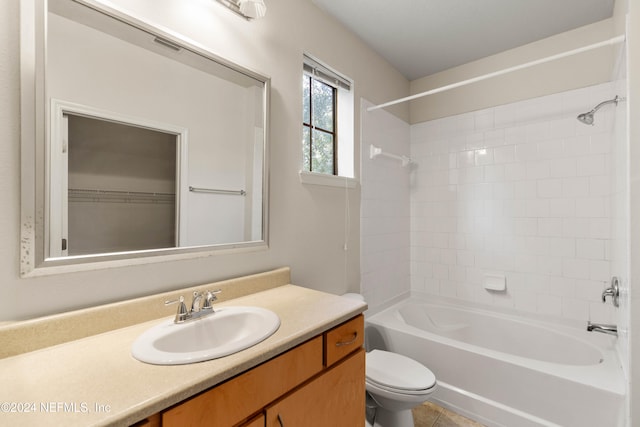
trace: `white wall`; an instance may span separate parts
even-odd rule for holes
[[[613,84],[603,84],[421,123],[411,127],[411,154],[418,164],[411,192],[411,236],[412,290],[484,304],[581,321],[612,322],[614,313],[612,304],[602,304],[600,297],[611,276],[611,163],[613,107],[604,108],[598,112],[594,126],[586,126],[576,120],[577,115],[614,96]],[[506,275],[507,293],[491,293],[482,288],[484,274]]]
[[[412,101],[411,106],[411,120],[412,124],[465,112],[473,111],[579,88],[610,81],[614,63],[612,59],[617,48],[606,47],[507,74],[470,85]],[[414,94],[529,62],[605,40],[623,32],[624,28],[616,28],[616,20],[612,18],[550,37],[438,73],[411,81],[411,93]]]
[[[336,293],[359,290],[359,219],[357,214],[352,215],[351,233],[348,237],[348,252],[344,252],[345,197],[343,189],[300,185],[298,173],[301,166],[300,140],[301,134],[301,80],[303,51],[311,54],[354,80],[355,98],[365,97],[376,103],[408,95],[409,85],[405,78],[357,38],[307,0],[269,0],[267,17],[254,21],[245,21],[212,0],[192,0],[185,2],[170,0],[118,0],[113,2],[149,20],[186,36],[223,57],[272,77],[270,134],[270,241],[268,250],[218,255],[204,258],[26,279],[19,278],[20,210],[19,19],[19,1],[0,2],[0,203],[3,207],[0,214],[0,320],[17,319],[83,307],[254,272],[284,265],[292,266],[292,281],[297,284]],[[358,213],[360,206],[359,189],[350,190],[349,212]],[[408,105],[393,109],[394,113],[408,120]],[[360,139],[360,116],[356,114],[355,141]]]
[[[630,279],[629,226],[630,222],[629,213],[629,150],[628,127],[628,103],[623,103],[615,112],[612,153],[611,157],[612,179],[612,275],[618,277],[620,293],[619,308],[616,312],[614,321],[618,329],[618,338],[617,342],[618,352],[625,373],[628,379],[630,370],[629,341],[630,308],[629,299]],[[615,83],[617,93],[627,93],[626,68],[626,62],[623,57],[620,77]]]
[[[401,161],[380,156],[371,160],[369,153],[371,145],[381,148],[384,152],[400,155],[408,155],[410,126],[404,121],[383,110],[368,112],[366,108],[374,104],[363,100],[361,106],[362,133],[361,164],[362,203],[361,208],[361,291],[370,307],[373,310],[410,291],[409,260],[409,230],[410,226],[409,205],[409,190],[410,166],[404,167]]]
[[[629,425],[637,425],[640,421],[640,367],[640,221],[637,220],[640,216],[640,120],[636,119],[640,116],[640,41],[640,4],[636,1],[628,1],[629,9],[627,33],[628,53],[627,59],[628,63],[628,84],[629,98],[628,102],[629,138],[630,211],[629,215],[631,220],[629,225],[630,237],[630,274],[629,297],[629,344],[630,370],[630,385],[631,419]]]

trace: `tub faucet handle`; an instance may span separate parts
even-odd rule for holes
[[[602,292],[602,302],[605,303],[606,301],[606,297],[609,296],[612,298],[612,302],[615,307],[619,307],[619,281],[617,277],[613,276],[611,280],[611,286]]]

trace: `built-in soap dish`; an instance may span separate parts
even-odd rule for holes
[[[504,275],[490,274],[485,274],[483,280],[483,288],[491,292],[506,292],[506,278]]]

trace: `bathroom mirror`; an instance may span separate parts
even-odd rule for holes
[[[23,0],[21,4],[22,162],[21,275],[26,276],[136,264],[210,255],[213,251],[253,249],[267,246],[268,111],[270,79],[215,55],[195,43],[96,0]]]

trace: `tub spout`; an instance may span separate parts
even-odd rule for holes
[[[589,320],[587,327],[587,331],[592,332],[592,331],[599,332],[616,336],[616,338],[618,334],[617,331],[617,327],[616,325],[606,324],[599,324],[591,323]]]

